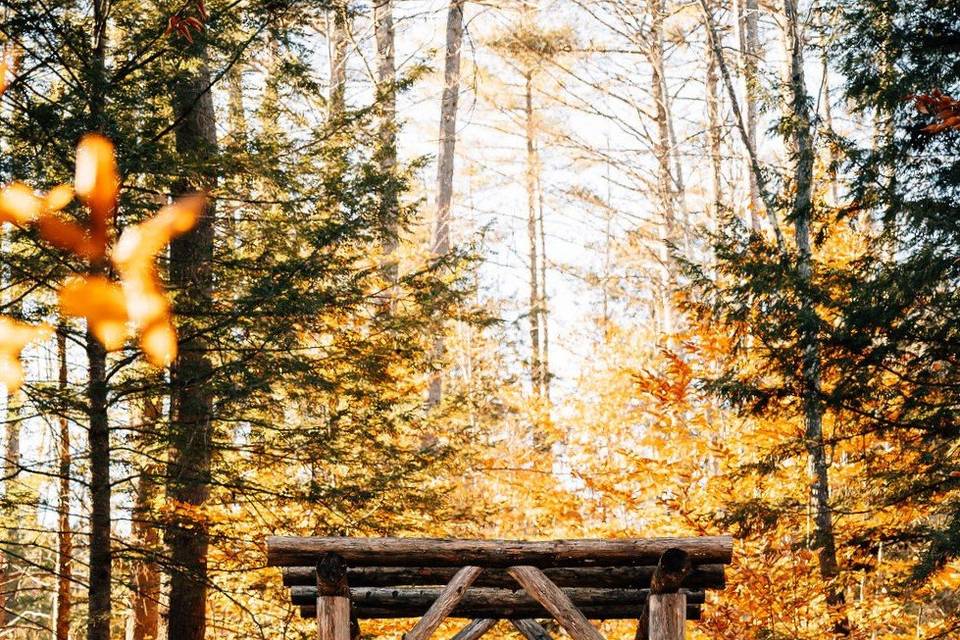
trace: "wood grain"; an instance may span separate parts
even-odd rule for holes
[[[658,565],[613,567],[565,567],[544,569],[544,574],[559,587],[630,588],[648,588]],[[452,579],[458,569],[454,567],[378,567],[348,567],[347,574],[349,584],[354,587],[375,587],[445,585]],[[725,586],[724,565],[720,564],[693,565],[689,574],[683,579],[681,586],[688,589],[706,589],[721,588]],[[316,581],[315,567],[282,567],[283,585],[288,586],[315,585]],[[484,571],[475,581],[473,586],[514,588],[517,582],[503,569],[494,568]]]
[[[443,589],[428,610],[412,629],[404,635],[404,640],[427,640],[447,617],[461,600],[476,577],[484,570],[480,567],[474,566],[464,566]]]
[[[603,640],[603,637],[584,615],[571,601],[562,590],[549,580],[537,567],[529,566],[513,566],[507,570],[526,591],[531,596],[547,609],[573,640]]]
[[[532,566],[540,568],[586,566],[640,566],[655,564],[666,550],[675,548],[684,550],[693,563],[727,564],[732,559],[732,538],[725,536],[689,538],[654,538],[648,539],[527,541],[505,540],[472,540],[413,538],[286,537],[274,536],[267,539],[267,558],[269,566],[309,566],[328,553],[337,553],[350,566],[401,566],[412,567],[472,565],[486,567]]]

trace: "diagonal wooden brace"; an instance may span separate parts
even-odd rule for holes
[[[482,572],[482,568],[474,566],[466,566],[458,571],[444,589],[430,608],[411,630],[404,635],[404,640],[427,640],[454,609],[478,575]]]
[[[551,614],[570,636],[574,640],[604,640],[603,636],[598,631],[572,602],[569,597],[538,568],[531,566],[514,566],[508,568],[508,572],[524,589],[529,595],[535,599]]]

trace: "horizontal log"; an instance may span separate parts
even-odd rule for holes
[[[382,608],[427,608],[439,598],[443,588],[374,588],[352,587],[350,593],[352,605]],[[649,590],[628,589],[566,588],[562,591],[578,606],[627,605],[643,605],[647,600]],[[480,588],[470,587],[460,601],[463,606],[479,608],[513,608],[536,605],[537,601],[524,591],[492,588]],[[290,588],[291,603],[295,605],[311,605],[318,595],[316,587],[295,586]],[[705,601],[704,591],[688,592],[688,603],[699,604]]]
[[[465,608],[461,603],[447,618],[471,618],[483,617],[505,619],[538,618],[551,618],[550,614],[541,606],[533,607],[523,607],[511,610],[495,610],[480,608],[475,609]],[[359,619],[385,619],[416,618],[421,616],[426,612],[426,608],[413,609],[382,608],[359,605],[352,607],[351,613]],[[637,619],[638,613],[637,605],[610,605],[598,607],[582,607],[581,611],[589,620],[604,620]],[[687,604],[685,617],[689,620],[699,620],[702,613],[701,605]],[[305,605],[299,607],[302,616],[308,618],[316,617],[316,606]]]
[[[267,538],[267,558],[269,566],[311,566],[328,553],[335,553],[342,557],[348,566],[455,566],[506,567],[518,565],[527,565],[540,568],[580,566],[635,566],[656,564],[663,553],[669,549],[682,549],[694,564],[716,563],[727,564],[732,560],[732,538],[728,536],[681,538],[557,540],[551,541],[481,540],[418,538],[289,537],[273,536]]]
[[[545,569],[544,574],[560,587],[631,588],[648,588],[657,565],[646,566],[614,567],[566,567]],[[348,581],[351,586],[358,587],[422,586],[447,584],[457,572],[457,567],[356,567],[348,569]],[[689,589],[706,589],[721,588],[725,587],[724,564],[705,564],[695,566],[680,585]],[[488,569],[478,576],[473,584],[478,587],[498,587],[516,589],[516,581],[503,569]],[[283,567],[282,572],[284,586],[316,585],[316,575],[314,567]]]

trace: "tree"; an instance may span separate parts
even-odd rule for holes
[[[446,39],[443,88],[441,103],[440,132],[437,177],[436,214],[432,242],[432,251],[438,255],[446,255],[450,250],[450,222],[453,191],[453,176],[457,130],[456,126],[460,87],[460,68],[465,0],[451,0],[447,14]],[[428,393],[428,405],[435,406],[442,398],[442,379],[441,370],[437,369],[431,375]],[[441,358],[444,351],[442,327],[434,339],[433,354],[435,358]]]

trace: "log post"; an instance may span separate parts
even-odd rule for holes
[[[650,581],[650,594],[638,621],[636,640],[684,640],[684,620],[686,616],[686,594],[679,591],[680,586],[692,569],[691,559],[686,551],[676,548],[671,548],[664,552]],[[675,620],[676,612],[680,612],[680,621]]]
[[[651,595],[648,601],[649,613],[649,632],[650,640],[685,640],[685,630],[686,594],[682,592]]]
[[[605,640],[602,636],[564,592],[545,576],[541,570],[532,566],[513,566],[508,569],[508,573],[522,586],[527,593],[539,602],[551,614],[570,636],[574,640]]]
[[[343,559],[335,553],[327,553],[316,565],[317,587],[317,604],[318,640],[351,640],[352,633],[351,626],[349,587],[347,580],[346,566]]]

